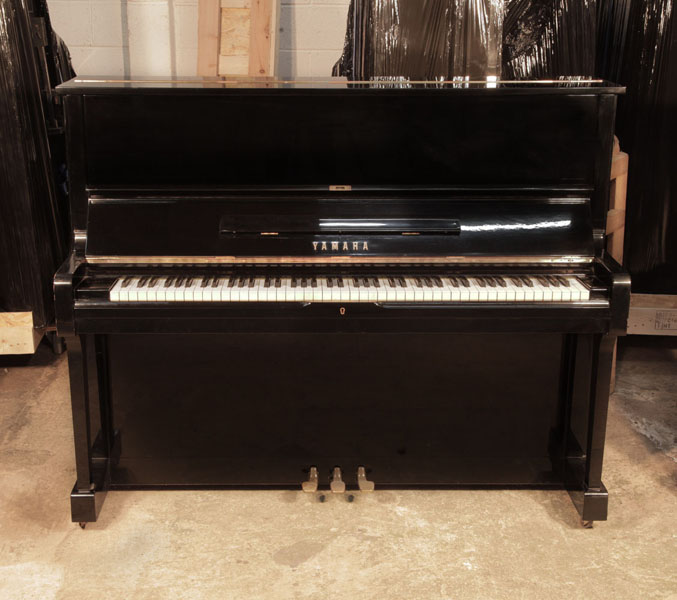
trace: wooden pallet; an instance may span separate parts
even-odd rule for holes
[[[13,354],[33,354],[37,348],[44,334],[44,330],[35,328],[34,325],[32,312],[6,312],[0,314],[0,355]]]
[[[198,11],[198,76],[225,76],[229,75],[262,76],[274,76],[275,68],[278,0],[199,0]]]
[[[621,151],[618,138],[615,137],[610,177],[611,181],[609,207],[606,226],[606,250],[620,265],[623,261],[623,252],[626,210],[627,185],[629,158],[627,153]],[[616,360],[616,346],[615,344],[612,366],[610,392],[614,392],[615,386]]]
[[[629,162],[628,154],[621,151],[618,138],[614,138],[614,150],[610,177],[611,183],[609,209],[607,216],[606,230],[607,240],[607,251],[620,265],[623,261],[623,251],[625,227],[628,168]]]

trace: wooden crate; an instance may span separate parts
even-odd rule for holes
[[[0,312],[0,355],[11,354],[33,354],[37,348],[44,334],[43,330],[34,327],[33,312]]]
[[[274,76],[275,69],[278,0],[199,0],[198,19],[198,76],[225,76],[229,75],[250,76]]]

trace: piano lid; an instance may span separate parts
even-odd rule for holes
[[[624,94],[625,87],[600,79],[585,79],[500,81],[490,78],[478,81],[467,80],[457,81],[415,81],[396,78],[373,81],[351,81],[344,77],[279,79],[270,77],[172,77],[122,78],[111,76],[95,76],[91,77],[76,77],[56,87],[58,94],[125,93],[162,93],[170,90],[174,93],[178,92],[216,94],[261,91],[281,92],[307,91],[313,93],[334,92],[351,90],[378,93],[396,92],[429,93],[489,93],[495,95],[546,94]]]

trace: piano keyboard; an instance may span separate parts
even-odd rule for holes
[[[515,276],[495,276],[345,277],[267,277],[245,276],[218,277],[154,276],[129,276],[119,278],[108,292],[112,302],[339,302],[344,303],[397,302],[561,302],[589,300],[589,288],[574,276]]]

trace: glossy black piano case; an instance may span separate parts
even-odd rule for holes
[[[606,518],[607,492],[600,481],[611,361],[616,336],[624,332],[628,300],[628,277],[603,252],[615,99],[619,89],[606,84],[550,84],[382,89],[346,84],[176,84],[91,84],[74,82],[61,89],[67,105],[74,245],[73,254],[55,277],[58,329],[68,340],[78,480],[71,496],[73,521],[95,520],[106,490],[154,487],[299,487],[313,466],[318,467],[320,490],[328,486],[333,468],[339,465],[348,488],[356,488],[360,465],[377,487],[527,486],[569,488],[584,521]],[[394,236],[379,251],[364,257],[363,246],[340,260],[341,273],[378,263],[380,271],[409,269],[479,271],[579,273],[593,282],[593,298],[577,304],[418,305],[286,303],[114,305],[104,294],[117,276],[176,267],[197,275],[209,269],[253,268],[251,256],[279,256],[280,264],[256,268],[285,269],[285,257],[307,269],[340,268],[313,254],[308,223],[321,223],[327,203],[354,218],[354,205],[369,206],[370,216],[413,221],[444,206],[445,230],[422,262],[424,239],[401,235],[401,256]],[[255,231],[248,202],[266,226],[290,234],[277,240],[246,237]],[[474,242],[467,225],[473,218],[481,222]],[[552,231],[554,221],[567,221],[567,229]],[[451,263],[447,243],[459,250]]]

